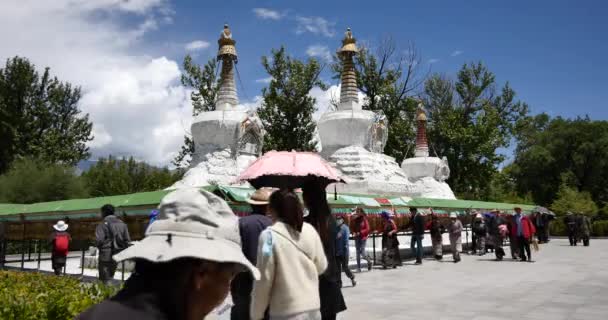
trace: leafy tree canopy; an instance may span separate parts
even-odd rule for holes
[[[451,175],[448,182],[456,193],[465,198],[487,198],[491,179],[496,172],[499,164],[504,161],[504,156],[497,152],[500,148],[508,147],[520,120],[528,114],[528,106],[524,103],[515,100],[515,92],[506,82],[497,95],[495,76],[480,62],[463,65],[455,81],[437,74],[430,77],[425,84],[424,100],[428,115],[428,134],[431,152],[447,157],[451,170]]]
[[[63,200],[67,199],[87,197],[88,193],[85,185],[81,179],[76,175],[74,167],[62,164],[53,163],[42,160],[36,160],[28,158],[24,158],[16,160],[12,163],[10,168],[5,174],[0,176],[0,202],[11,203],[22,203],[26,204],[40,202]]]
[[[520,131],[517,136],[518,144],[513,165],[512,176],[517,182],[517,189],[520,193],[530,191],[537,203],[548,205],[554,202],[558,196],[560,185],[565,184],[577,191],[588,192],[596,203],[603,205],[608,202],[608,121],[593,121],[588,118],[565,119],[560,117],[550,119],[545,113],[536,116],[527,118],[519,124]]]
[[[559,189],[556,200],[551,205],[551,209],[558,214],[564,215],[568,212],[578,213],[582,213],[586,215],[594,215],[598,212],[598,207],[592,199],[590,192],[580,192],[574,188],[570,187],[565,184],[562,184]]]
[[[10,166],[11,162],[20,157],[30,157],[39,158],[52,163],[58,162],[74,165],[79,161],[89,157],[87,142],[93,139],[91,134],[92,124],[89,120],[87,115],[82,115],[77,106],[81,96],[81,89],[51,76],[47,67],[41,75],[36,71],[35,66],[26,59],[18,56],[7,60],[5,68],[0,68],[0,138],[0,173],[5,172]]]
[[[263,150],[312,151],[316,150],[316,144],[313,140],[316,126],[312,116],[315,111],[315,99],[309,95],[310,90],[316,86],[326,89],[325,84],[318,78],[323,68],[316,59],[310,59],[305,62],[292,57],[287,54],[283,46],[278,50],[273,50],[270,57],[262,56],[262,64],[266,71],[272,78],[268,87],[262,89],[263,101],[258,113],[266,132]]]
[[[117,159],[111,156],[106,159],[102,158],[86,172],[82,176],[86,183],[90,191],[91,196],[106,196],[126,194],[139,192],[160,190],[168,187],[181,178],[182,174],[181,169],[173,172],[166,168],[159,168],[151,166],[143,162],[138,162],[132,158],[126,159]]]

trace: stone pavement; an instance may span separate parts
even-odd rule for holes
[[[495,262],[493,252],[480,257],[463,254],[461,264],[452,263],[451,254],[444,255],[444,261],[425,260],[422,266],[416,266],[408,260],[404,266],[395,270],[377,270],[355,274],[358,283],[356,288],[345,287],[343,291],[348,308],[338,319],[443,319],[491,320],[577,319],[608,319],[608,240],[591,239],[591,247],[569,247],[567,239],[554,239],[549,244],[541,245],[540,252],[532,252],[534,263],[512,261],[508,249],[504,262]],[[343,274],[345,284],[351,283]]]

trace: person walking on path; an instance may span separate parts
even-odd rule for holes
[[[589,246],[590,242],[591,228],[591,222],[589,218],[583,213],[581,212],[577,214],[577,220],[576,222],[577,228],[579,232],[578,238],[582,240],[584,246]]]
[[[516,235],[516,232],[513,232],[513,228],[515,216],[511,215],[508,219],[507,229],[507,233],[509,237],[509,242],[512,260],[518,260],[520,256],[518,239]]]
[[[230,283],[236,274],[242,272],[250,272],[255,279],[259,279],[259,272],[242,253],[237,218],[225,201],[210,192],[194,189],[181,189],[169,193],[161,200],[158,220],[152,224],[143,240],[114,256],[117,261],[135,260],[135,271],[115,296],[87,310],[75,319],[80,320],[180,320],[203,319],[224,301],[230,289]]]
[[[131,243],[127,225],[115,215],[115,209],[111,204],[106,204],[101,208],[101,212],[103,220],[96,228],[96,246],[99,252],[98,261],[99,279],[106,283],[114,278],[117,267],[117,263],[112,257],[128,247]]]
[[[411,242],[411,252],[415,255],[416,259],[415,264],[419,265],[422,264],[423,251],[422,242],[424,237],[425,227],[424,218],[420,212],[414,207],[410,207],[410,212],[411,216],[406,229],[410,229],[410,227],[412,231]]]
[[[246,258],[254,265],[257,263],[258,245],[260,234],[268,227],[272,225],[272,220],[269,216],[268,204],[270,196],[274,190],[270,188],[260,188],[254,192],[247,201],[252,206],[252,213],[248,216],[239,219],[239,232],[241,239],[242,251]],[[231,310],[231,320],[250,320],[251,299],[251,295],[253,288],[254,280],[251,274],[243,272],[236,275],[231,284],[231,296],[234,305]],[[267,314],[263,319],[268,319]]]
[[[62,220],[59,220],[53,227],[54,231],[52,233],[50,237],[50,241],[52,248],[52,252],[51,257],[52,267],[54,271],[55,275],[61,275],[62,271],[66,265],[67,256],[69,251],[69,245],[72,239],[69,233],[67,231],[69,225]]]
[[[493,245],[496,258],[497,261],[501,261],[504,257],[506,253],[502,247],[504,238],[506,234],[506,226],[504,221],[500,215],[500,213],[497,209],[493,209],[488,216],[487,222],[489,242]]]
[[[445,227],[441,223],[438,216],[431,209],[431,221],[429,222],[427,227],[430,231],[432,243],[433,252],[435,260],[442,260],[443,256],[443,233],[445,233]]]
[[[336,260],[337,260],[339,269],[344,272],[351,281],[353,288],[356,284],[355,278],[351,271],[349,267],[349,245],[350,231],[348,227],[344,221],[344,217],[337,217],[337,223],[338,229],[336,241]],[[340,278],[339,282],[339,286],[342,287],[342,282]]]
[[[476,242],[476,247],[478,255],[481,256],[485,255],[486,251],[486,247],[487,229],[483,217],[480,213],[476,213],[473,224],[473,232],[475,236]]]
[[[262,319],[267,308],[269,308],[269,316],[271,320],[279,319],[284,320],[293,319],[314,320],[321,319],[319,288],[319,277],[326,269],[328,264],[321,239],[315,229],[303,220],[303,208],[297,195],[292,191],[284,189],[273,193],[270,197],[270,209],[275,223],[260,234],[257,261],[257,266],[261,274],[260,280],[255,282],[252,295],[251,320],[257,320]]]
[[[367,267],[368,271],[372,271],[373,263],[372,258],[367,254],[366,249],[366,242],[369,236],[370,230],[370,225],[364,210],[357,206],[354,217],[354,230],[353,236],[355,239],[356,255],[357,267],[357,271],[361,273],[361,258],[365,259],[367,263]]]
[[[311,224],[317,231],[322,241],[324,250],[328,263],[327,269],[319,278],[319,291],[321,306],[321,314],[322,320],[336,320],[337,314],[347,309],[341,289],[338,283],[341,275],[335,256],[335,241],[337,234],[337,225],[327,201],[327,194],[324,186],[317,183],[308,183],[302,189],[302,197],[305,206],[308,211],[305,221]]]
[[[568,212],[566,216],[564,218],[564,222],[566,226],[569,240],[570,246],[576,246],[578,241],[577,236],[577,226],[576,219],[575,215],[571,212]]]
[[[462,235],[463,227],[462,222],[458,219],[456,211],[455,212],[450,213],[450,223],[448,227],[449,238],[450,242],[450,246],[453,258],[454,263],[457,263],[461,261],[460,254],[462,250]]]
[[[528,217],[522,214],[521,208],[515,207],[514,209],[516,213],[513,218],[511,231],[517,239],[519,246],[519,252],[521,261],[527,261],[532,262],[530,244],[533,239],[534,235],[536,231],[534,226]]]
[[[381,257],[383,268],[386,269],[389,267],[396,268],[400,264],[399,245],[398,239],[396,234],[398,230],[394,221],[391,216],[387,211],[380,212],[383,219],[382,246],[382,255]]]

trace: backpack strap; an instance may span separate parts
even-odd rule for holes
[[[313,261],[315,260],[311,258],[310,255],[297,245],[293,240],[277,231],[277,230],[270,229],[271,231],[272,232],[280,236],[285,239],[289,242],[308,258],[309,260]]]

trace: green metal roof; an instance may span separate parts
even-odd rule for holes
[[[100,207],[106,204],[111,204],[130,215],[145,215],[149,214],[148,210],[142,210],[135,207],[158,205],[163,197],[171,191],[167,190],[158,190],[160,191],[145,192],[123,195],[82,199],[76,199],[30,204],[0,204],[0,220],[9,221],[20,221],[20,214],[24,215],[26,220],[37,220],[52,219],[62,215],[68,215],[73,218],[85,218],[97,216]],[[399,213],[406,212],[402,207],[413,206],[423,208],[429,207],[462,212],[467,209],[475,209],[488,210],[492,209],[511,210],[517,205],[525,211],[533,210],[534,205],[526,205],[464,200],[419,198],[411,199],[407,197],[386,197],[375,195],[349,194],[336,194],[328,193],[328,201],[332,206],[343,207],[331,209],[335,212],[349,213],[353,206],[361,206],[371,213],[378,213],[388,206],[398,207],[394,209]],[[218,191],[222,193],[232,206],[243,205],[255,190],[250,188],[223,186],[209,186],[202,189],[213,192]]]

